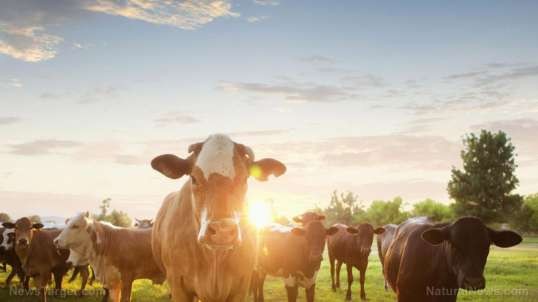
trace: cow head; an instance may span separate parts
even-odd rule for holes
[[[15,233],[16,242],[15,243],[17,248],[24,249],[29,247],[33,237],[35,231],[40,229],[44,226],[40,223],[32,223],[30,219],[25,217],[19,219],[14,223],[8,222],[4,222],[3,226],[8,229],[14,229]]]
[[[522,241],[522,237],[516,233],[511,231],[496,231],[484,225],[480,219],[473,217],[463,217],[451,224],[427,230],[422,233],[422,239],[433,245],[438,245],[442,243],[447,243],[450,250],[448,254],[449,258],[449,263],[454,273],[457,277],[458,286],[465,289],[472,290],[484,289],[485,285],[485,280],[483,273],[489,252],[489,248],[491,244],[501,247],[510,247],[518,244]]]
[[[92,243],[92,237],[94,233],[93,228],[93,219],[90,218],[89,212],[84,212],[86,213],[81,213],[67,220],[66,221],[66,226],[58,236],[53,241],[56,247],[60,249],[76,249],[81,246]]]
[[[326,217],[312,212],[308,212],[300,216],[295,217],[294,221],[302,224],[302,227],[296,227],[291,230],[292,234],[305,237],[307,244],[307,254],[309,266],[309,270],[307,270],[306,274],[315,272],[315,271],[319,270],[321,263],[326,240],[326,236],[334,234],[339,230],[335,227],[331,227],[327,229],[323,226],[323,221]]]
[[[1,255],[13,249],[14,248],[15,238],[15,230],[13,229],[9,229],[5,228],[0,235],[0,255]]]
[[[280,162],[270,158],[255,160],[253,151],[249,147],[233,142],[228,136],[217,134],[209,137],[203,142],[194,144],[189,147],[190,156],[185,159],[169,154],[159,156],[152,160],[151,164],[153,168],[168,177],[176,179],[186,175],[191,176],[188,185],[190,190],[193,210],[198,227],[197,239],[202,245],[215,249],[229,249],[241,243],[242,236],[239,222],[245,211],[245,198],[248,177],[252,176],[259,180],[267,180],[269,175],[280,176],[286,171],[286,167]]]
[[[152,228],[153,226],[153,220],[151,219],[136,219],[135,217],[135,225],[133,225],[137,228],[142,229]]]
[[[353,227],[348,227],[346,231],[353,235],[355,247],[359,250],[361,254],[368,256],[371,250],[373,239],[374,234],[382,234],[385,230],[383,227],[375,228],[369,223],[363,223]]]

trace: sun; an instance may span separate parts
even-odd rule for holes
[[[249,219],[251,223],[255,225],[258,229],[268,225],[272,222],[272,213],[270,205],[266,202],[260,201],[254,201],[249,203]]]

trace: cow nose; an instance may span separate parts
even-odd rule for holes
[[[28,245],[28,241],[25,239],[20,239],[18,242],[19,245],[24,246]]]
[[[209,222],[205,233],[201,241],[213,246],[231,246],[239,242],[239,227],[237,223],[231,219],[225,219],[221,220]]]

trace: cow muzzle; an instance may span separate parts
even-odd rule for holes
[[[462,286],[463,289],[470,290],[480,290],[485,288],[485,278],[482,276],[478,277],[468,277],[464,278]]]
[[[22,237],[19,241],[18,239],[17,245],[21,247],[27,247],[29,244],[28,240],[23,238]]]
[[[241,235],[239,223],[235,218],[226,218],[224,219],[209,221],[202,224],[198,238],[199,242],[213,249],[220,249],[227,250],[233,248],[241,243]]]

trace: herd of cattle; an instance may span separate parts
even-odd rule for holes
[[[307,301],[314,301],[317,275],[320,269],[326,244],[330,263],[331,286],[333,290],[339,289],[341,265],[346,264],[347,276],[346,300],[351,300],[352,268],[360,271],[360,297],[365,300],[364,282],[373,237],[377,236],[378,253],[383,269],[386,287],[396,291],[397,301],[456,301],[458,288],[474,290],[486,287],[483,273],[491,243],[504,248],[521,243],[522,237],[511,231],[490,229],[477,218],[465,217],[451,223],[435,224],[424,218],[413,218],[399,225],[387,225],[376,229],[367,223],[351,226],[336,224],[328,228],[323,225],[324,216],[309,212],[295,218],[296,226],[271,225],[258,230],[248,221],[245,200],[249,175],[264,182],[271,175],[278,177],[286,172],[286,168],[280,161],[270,158],[256,160],[253,151],[247,146],[234,142],[226,135],[213,135],[204,141],[189,146],[189,157],[182,158],[169,154],[158,156],[151,163],[153,168],[169,178],[176,179],[186,175],[190,178],[179,191],[169,194],[165,199],[154,221],[137,221],[136,228],[121,228],[93,219],[89,213],[81,213],[67,220],[64,229],[47,229],[25,217],[2,224],[0,253],[1,260],[13,268],[6,281],[8,286],[14,276],[18,276],[23,287],[27,288],[32,277],[43,301],[47,301],[46,289],[53,275],[56,289],[61,289],[63,277],[70,267],[74,267],[83,279],[82,290],[92,272],[105,290],[104,301],[130,301],[132,284],[135,279],[149,279],[158,284],[167,281],[172,301],[236,302],[247,300],[250,294],[256,302],[264,301],[263,288],[266,275],[282,277],[289,301],[296,301],[299,287],[305,288]],[[453,290],[440,295],[431,294],[431,288]]]

